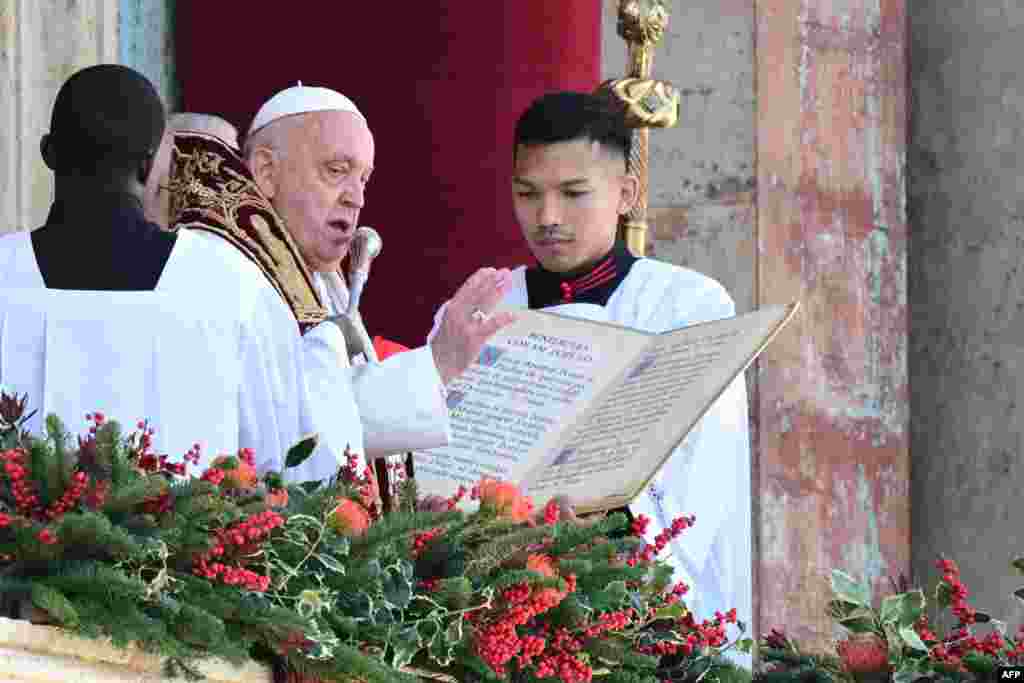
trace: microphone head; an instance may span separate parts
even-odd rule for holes
[[[350,264],[352,269],[356,270],[369,267],[371,261],[379,255],[382,249],[382,240],[378,232],[371,227],[361,226],[356,230],[350,246]]]

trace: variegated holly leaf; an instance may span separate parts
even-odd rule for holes
[[[922,590],[917,590],[887,597],[882,600],[880,612],[880,618],[882,622],[903,625],[912,625],[923,615],[926,604],[926,599]]]
[[[836,600],[862,607],[871,608],[871,593],[870,586],[858,582],[852,577],[839,569],[833,569],[831,573],[831,587]]]

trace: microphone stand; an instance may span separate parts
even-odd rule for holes
[[[371,262],[382,251],[382,241],[378,233],[372,228],[364,226],[358,228],[351,244],[348,270],[349,298],[346,310],[329,318],[341,331],[344,337],[350,363],[361,355],[367,363],[380,363],[379,358],[359,311],[362,294],[368,280]],[[392,494],[391,466],[402,464],[398,456],[385,456],[375,459],[373,465],[379,488],[382,506],[385,512],[391,511],[395,503]],[[405,456],[404,466],[408,477],[412,477],[412,454],[408,452]]]
[[[362,354],[367,362],[375,363],[379,360],[358,308],[364,288],[367,282],[372,261],[382,251],[382,241],[378,233],[372,228],[364,226],[357,229],[350,248],[350,258],[348,271],[349,279],[349,298],[347,310],[333,316],[328,319],[339,327],[345,339],[350,362]]]

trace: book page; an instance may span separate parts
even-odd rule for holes
[[[524,489],[540,506],[555,494],[567,495],[581,512],[609,509],[624,505],[634,499],[730,382],[748,366],[795,311],[795,306],[774,306],[733,318],[683,328],[660,335],[614,382],[572,428],[567,430],[542,465],[526,475]]]
[[[484,348],[477,362],[447,388],[453,440],[448,446],[415,453],[414,468],[417,483],[423,495],[451,496],[460,484],[470,488],[485,476],[519,483],[527,470],[533,468],[551,448],[564,426],[577,418],[589,403],[634,361],[656,336],[610,324],[572,318],[544,311],[517,310],[518,321],[498,333]]]

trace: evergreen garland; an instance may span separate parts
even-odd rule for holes
[[[23,433],[25,399],[0,393],[0,611],[10,618],[31,618],[85,637],[108,638],[117,646],[133,646],[165,658],[167,672],[197,677],[197,661],[214,656],[233,662],[255,659],[287,671],[324,680],[393,683],[418,680],[416,671],[440,672],[465,681],[694,681],[733,670],[714,656],[728,645],[725,631],[734,614],[697,624],[680,600],[684,587],[669,588],[670,567],[646,557],[642,529],[630,528],[624,515],[614,514],[590,524],[567,520],[551,504],[537,517],[514,486],[485,481],[475,493],[480,509],[470,515],[457,509],[465,490],[437,509],[420,502],[414,481],[400,481],[395,510],[381,515],[374,501],[371,469],[358,470],[356,455],[329,480],[284,487],[280,472],[257,477],[250,451],[217,458],[196,477],[186,471],[201,460],[197,446],[178,463],[151,451],[153,429],[144,421],[129,435],[98,412],[76,446],[60,420],[50,415],[41,438]],[[315,450],[313,436],[288,451],[286,464],[294,468]],[[748,639],[731,646],[749,648]]]

